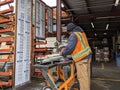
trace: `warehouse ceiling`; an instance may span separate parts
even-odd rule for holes
[[[88,36],[89,37],[108,37],[115,36],[118,30],[120,30],[120,6],[119,2],[120,2],[119,0],[62,0],[63,5],[64,3],[64,8],[63,8],[68,14],[69,12],[69,16],[63,19],[64,21],[61,23],[66,23],[71,22],[71,18],[70,20],[67,18],[73,17],[73,19],[74,23],[80,26],[84,29]]]

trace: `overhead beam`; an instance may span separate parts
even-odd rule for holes
[[[54,7],[50,7],[53,9],[58,8],[56,6],[52,6]],[[61,10],[66,12],[67,11],[63,8],[61,8]]]
[[[95,27],[93,24],[94,22],[93,23],[93,18],[90,19],[90,25],[92,23],[91,29],[92,28],[94,31]],[[86,4],[86,7],[90,7],[89,1],[87,0],[85,0]],[[90,15],[91,14],[92,14],[91,8],[87,8],[87,9]]]
[[[86,7],[90,7],[89,2],[88,4],[88,0],[85,0]],[[90,8],[87,8],[89,14],[91,14],[92,13]],[[78,18],[79,20],[79,16],[77,16],[76,18],[75,16],[75,20],[76,22]],[[91,19],[91,21],[92,21],[92,20]]]
[[[89,2],[88,4],[88,0],[85,0],[86,4],[86,7],[90,7]],[[89,8],[87,8],[88,11],[91,15],[91,9]]]
[[[113,5],[111,9],[111,13],[112,12],[114,11],[116,7]],[[116,1],[116,0],[114,0],[113,3],[114,5]]]
[[[99,17],[104,18],[108,17],[109,19],[109,17],[112,18],[119,16],[120,16],[120,12],[115,12],[113,13],[103,13],[93,14],[83,15],[79,15],[79,18],[83,18],[87,19],[92,18],[96,18],[100,19],[101,18]]]
[[[61,42],[61,0],[56,0],[57,2],[56,15],[57,28],[57,41]]]
[[[97,38],[101,39],[99,38],[111,38],[112,36],[116,36],[114,35],[108,35],[110,36],[106,35],[102,36],[100,35],[96,36],[92,35],[92,36],[87,35],[88,38],[95,38],[93,39]]]
[[[87,36],[88,37],[110,37],[116,35],[116,32],[113,30],[109,31],[105,31],[107,32],[103,31],[95,31],[97,32],[91,31],[85,31]],[[95,32],[97,35],[95,36]],[[116,29],[116,31],[117,31],[117,30]],[[113,32],[114,32],[114,33],[113,34]],[[108,34],[105,34],[106,33]]]
[[[90,30],[85,30],[85,32],[88,37],[110,37],[116,35],[116,33],[117,29],[112,29],[110,30],[104,30],[100,31],[94,30],[96,31]],[[97,35],[95,36],[95,32]]]
[[[105,5],[95,6],[86,7],[80,8],[74,8],[66,10],[67,11],[76,11],[80,10],[78,11],[86,9],[87,8],[92,8],[90,9],[95,8],[95,9],[98,8],[103,8],[104,7],[105,8],[109,6],[113,6],[115,4],[109,4]],[[118,5],[120,5],[119,3]]]
[[[98,24],[101,23],[99,24],[104,23],[108,23],[107,19],[106,21],[96,21],[93,23]],[[77,23],[79,25],[89,25],[91,23],[87,22],[83,23],[85,22],[83,22]],[[110,23],[120,23],[120,21],[118,20],[113,20],[115,21],[110,21]],[[68,19],[62,19],[65,20],[70,20]]]
[[[89,30],[85,30],[85,32],[94,33],[94,32],[97,33],[101,33],[99,34],[104,33],[106,33],[104,32],[109,33],[117,33],[114,31],[117,31],[117,29],[106,30],[102,29],[100,30],[95,30],[97,31]]]
[[[116,7],[113,5],[110,12],[112,13],[112,11],[113,13]],[[106,26],[107,28],[107,24],[111,25],[111,21],[110,23],[111,19],[112,18],[109,18],[107,23]],[[116,1],[116,0],[114,0],[113,3],[114,5]],[[109,29],[110,29],[110,28],[109,27]]]
[[[76,18],[76,16],[80,18],[78,19],[85,19],[98,18],[96,19],[104,18],[108,18],[106,17],[111,18],[120,17],[120,12],[112,12],[108,13],[102,13],[92,14],[80,15],[74,15]]]
[[[61,2],[65,5],[63,6],[67,9],[65,10],[72,9],[70,7],[66,2],[66,0],[61,0]],[[72,11],[66,11],[70,13],[70,15],[73,15],[75,13]]]

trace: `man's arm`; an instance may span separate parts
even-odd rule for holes
[[[72,55],[70,54],[74,51],[77,41],[77,39],[75,35],[73,34],[71,34],[68,40],[68,43],[64,50],[62,51],[61,55],[65,56],[68,55]]]

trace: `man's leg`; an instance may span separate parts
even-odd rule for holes
[[[90,87],[91,89],[91,78],[90,80],[91,76],[91,69],[90,71],[91,67],[91,63],[90,65],[91,61],[91,59],[90,57],[87,63],[88,73],[89,76],[88,77]]]
[[[83,60],[78,62],[76,62],[77,76],[78,80],[80,84],[80,90],[90,90],[90,74],[89,71],[90,73],[89,69],[90,71],[89,67],[90,69],[89,65],[90,67],[89,63],[90,64],[88,59],[84,60],[86,59]]]

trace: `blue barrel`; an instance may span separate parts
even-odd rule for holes
[[[116,62],[118,67],[120,67],[120,54],[117,54],[116,57]]]

